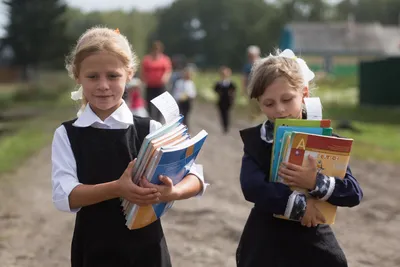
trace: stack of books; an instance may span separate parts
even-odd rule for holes
[[[151,101],[162,113],[166,121],[164,125],[157,130],[150,133],[146,136],[139,151],[132,173],[132,179],[135,184],[139,184],[141,178],[144,177],[151,183],[156,184],[163,184],[159,179],[160,175],[168,176],[172,181],[175,186],[178,183],[188,174],[204,143],[209,134],[203,129],[194,136],[189,135],[187,126],[182,123],[184,116],[179,114],[179,109],[175,101],[169,93],[166,92]],[[165,203],[167,202],[144,206],[139,206],[121,198],[121,204],[125,215],[126,225],[129,229],[138,229],[146,226],[157,220],[167,212],[172,207],[173,202]],[[202,166],[196,164],[196,172],[202,172]]]
[[[287,162],[302,166],[308,165],[308,156],[310,155],[316,159],[318,171],[324,175],[340,178],[344,178],[347,168],[349,162],[353,139],[345,138],[340,138],[332,135],[331,121],[326,119],[316,120],[284,119],[276,119],[274,126],[274,138],[270,174],[270,182],[285,182],[278,174],[278,169],[282,162]],[[337,207],[325,201],[319,201],[316,205],[326,220],[326,224],[333,224],[335,220],[336,216]],[[308,190],[300,188],[292,188],[290,189],[305,193],[308,197]],[[284,219],[289,219],[282,216],[275,216]]]

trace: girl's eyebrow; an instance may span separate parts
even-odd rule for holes
[[[267,98],[263,100],[263,103],[268,102],[266,101],[274,102],[274,99]]]

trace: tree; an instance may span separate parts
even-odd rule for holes
[[[65,36],[65,20],[63,16],[66,9],[65,2],[58,0],[3,0],[3,3],[8,6],[9,22],[6,28],[6,36],[3,41],[4,45],[8,45],[13,49],[14,55],[14,63],[23,68],[23,78],[28,80],[28,68],[36,69],[42,63],[53,62],[58,59],[63,59],[68,48],[68,41]]]
[[[190,58],[196,58],[207,67],[216,67],[222,65],[227,65],[235,69],[240,69],[246,59],[246,47],[251,44],[259,45],[266,52],[264,48],[268,48],[277,45],[277,35],[269,33],[270,28],[277,26],[269,23],[276,18],[277,14],[275,6],[269,4],[262,0],[175,0],[172,5],[158,12],[159,23],[156,33],[156,37],[164,42],[166,46],[166,52],[170,54],[183,54]]]

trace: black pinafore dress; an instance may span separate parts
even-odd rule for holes
[[[167,267],[171,266],[170,257],[160,221],[158,220],[146,227],[135,230],[129,230],[125,225],[125,218],[122,211],[120,198],[116,198],[96,204],[84,207],[77,213],[76,218],[71,250],[71,267]],[[72,125],[75,120],[69,121],[64,123],[76,162],[78,179],[81,183],[90,185],[108,182],[119,179],[128,165],[137,155],[144,137],[149,133],[149,119],[134,117],[134,124],[127,129],[101,129],[90,127],[76,127]]]
[[[347,262],[345,256],[336,239],[330,225],[319,225],[315,227],[308,228],[303,226],[298,222],[291,221],[275,218],[272,213],[268,213],[255,205],[249,216],[243,231],[236,254],[237,266],[242,267],[337,267],[347,267]],[[272,148],[272,144],[264,142],[260,137],[260,131],[261,125],[243,130],[240,132],[244,145],[244,150],[257,164],[265,174],[265,182],[269,183],[269,174]]]

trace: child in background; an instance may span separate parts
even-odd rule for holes
[[[159,122],[134,116],[122,98],[127,82],[131,80],[137,67],[136,57],[126,37],[112,29],[96,27],[88,30],[80,37],[68,60],[67,67],[69,73],[81,86],[79,90],[72,93],[71,98],[82,101],[82,106],[78,118],[65,122],[56,129],[52,145],[52,188],[53,202],[58,210],[76,213],[76,218],[71,250],[71,267],[171,267],[171,262],[160,219],[141,229],[130,230],[126,227],[120,197],[140,206],[189,198],[202,193],[205,188],[202,175],[196,172],[196,165],[190,169],[189,174],[179,183],[174,185],[169,177],[163,176],[159,179],[164,183],[160,185],[150,184],[144,177],[139,186],[132,182],[132,172],[138,152],[146,135],[158,129],[162,126]]]
[[[362,189],[348,166],[344,179],[326,176],[317,172],[316,163],[311,157],[307,168],[288,163],[283,163],[285,167],[279,167],[279,176],[285,180],[286,184],[269,182],[269,175],[273,137],[274,121],[278,118],[284,118],[307,119],[307,113],[302,107],[305,97],[309,97],[309,82],[314,78],[314,74],[308,67],[304,60],[296,57],[291,50],[286,50],[279,54],[269,56],[256,62],[252,70],[248,87],[250,98],[256,99],[261,110],[267,119],[263,124],[240,131],[244,146],[244,152],[240,175],[240,181],[244,198],[254,204],[242,234],[237,251],[237,267],[244,267],[286,266],[307,267],[346,267],[347,263],[344,253],[340,247],[330,226],[323,223],[325,219],[315,206],[315,201],[326,201],[333,205],[351,207],[358,205],[363,197]],[[306,198],[304,194],[291,190],[289,186],[293,186],[309,190],[310,198]],[[294,220],[286,220],[275,218],[272,214],[283,215]]]
[[[230,119],[230,111],[235,99],[236,90],[236,86],[231,80],[231,69],[223,65],[220,69],[221,80],[216,83],[214,90],[218,96],[218,100],[217,104],[221,119],[222,128],[224,133],[228,133],[229,129]]]
[[[145,106],[145,101],[142,97],[141,90],[142,92],[141,84],[142,86],[140,79],[136,78],[133,78],[132,80],[127,83],[126,88],[128,92],[129,96],[129,106],[131,111],[133,115],[141,117],[148,117],[148,113]]]
[[[183,123],[189,127],[188,123],[189,121],[189,114],[191,110],[192,103],[196,96],[196,87],[192,79],[193,72],[191,68],[185,67],[182,73],[182,78],[176,81],[175,86],[173,89],[173,95],[178,104],[180,111],[180,113],[184,116]]]

